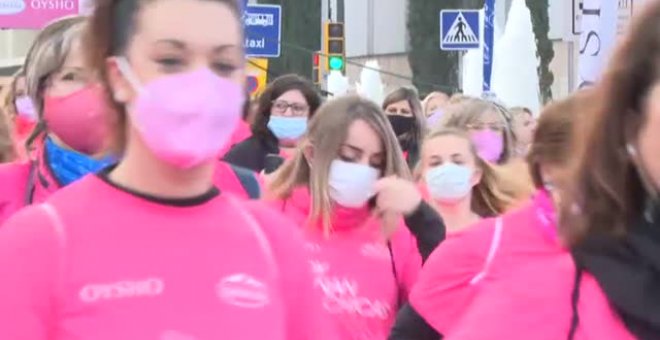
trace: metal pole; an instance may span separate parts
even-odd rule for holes
[[[330,13],[332,22],[337,22],[338,16],[338,5],[337,0],[330,0],[330,4],[331,8]]]
[[[568,47],[568,93],[571,93],[576,90],[576,77],[575,52],[575,41],[567,41]]]
[[[464,91],[463,86],[463,80],[464,82],[463,75],[463,67],[464,69],[463,60],[463,54],[462,50],[457,52],[458,62],[458,73],[459,87],[461,92],[463,92]]]
[[[375,11],[374,0],[368,0],[367,17],[367,54],[370,56],[375,54],[374,40],[375,22],[375,17],[374,19]]]

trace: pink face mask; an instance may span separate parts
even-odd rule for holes
[[[503,139],[500,133],[495,132],[488,129],[476,131],[470,133],[471,138],[477,149],[479,156],[483,159],[492,163],[497,163],[501,156],[503,151]]]
[[[109,133],[108,119],[111,112],[105,101],[102,87],[96,83],[85,87],[75,92],[65,96],[45,96],[43,117],[46,123],[48,130],[56,136],[69,147],[79,152],[90,155],[98,153],[104,146]]]
[[[18,97],[15,101],[15,105],[18,115],[23,118],[29,121],[36,121],[37,117],[36,111],[30,97],[25,95]]]
[[[160,159],[179,168],[187,169],[218,157],[220,152],[229,141],[241,118],[242,108],[245,99],[242,87],[217,75],[207,68],[165,76],[143,85],[139,83],[125,58],[117,58],[119,70],[140,94],[130,107],[132,124],[139,133],[149,149]]]

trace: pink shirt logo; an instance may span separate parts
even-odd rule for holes
[[[79,13],[80,3],[84,0],[0,0],[0,28],[40,29],[53,20],[66,16],[75,15]]]
[[[153,297],[161,295],[164,291],[165,285],[162,279],[156,278],[150,278],[139,281],[122,281],[113,283],[99,284],[92,284],[86,285],[80,290],[79,295],[80,300],[85,303],[93,303],[104,300],[107,301],[131,298],[148,297]]]
[[[168,330],[168,331],[163,332],[161,336],[160,335],[160,340],[199,340],[196,337],[175,331]]]
[[[262,308],[270,303],[270,299],[268,287],[264,283],[249,275],[245,274],[235,274],[223,278],[217,286],[217,294],[220,299],[229,304],[244,308]]]

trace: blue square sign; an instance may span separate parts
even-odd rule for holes
[[[440,49],[449,51],[477,49],[481,46],[480,16],[479,10],[444,10],[440,12]]]
[[[248,5],[243,14],[243,19],[245,35],[245,44],[246,56],[251,57],[276,58],[280,56],[281,25],[281,6],[277,5]]]

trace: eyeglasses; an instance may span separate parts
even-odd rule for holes
[[[482,130],[489,129],[496,132],[500,132],[504,130],[505,128],[505,124],[501,123],[476,123],[472,124],[468,124],[466,127],[471,130]]]
[[[281,114],[285,113],[291,107],[291,111],[294,116],[303,116],[307,115],[309,109],[309,105],[298,103],[290,103],[286,101],[280,100],[276,100],[278,101],[273,101],[273,104],[272,108],[274,113]]]

